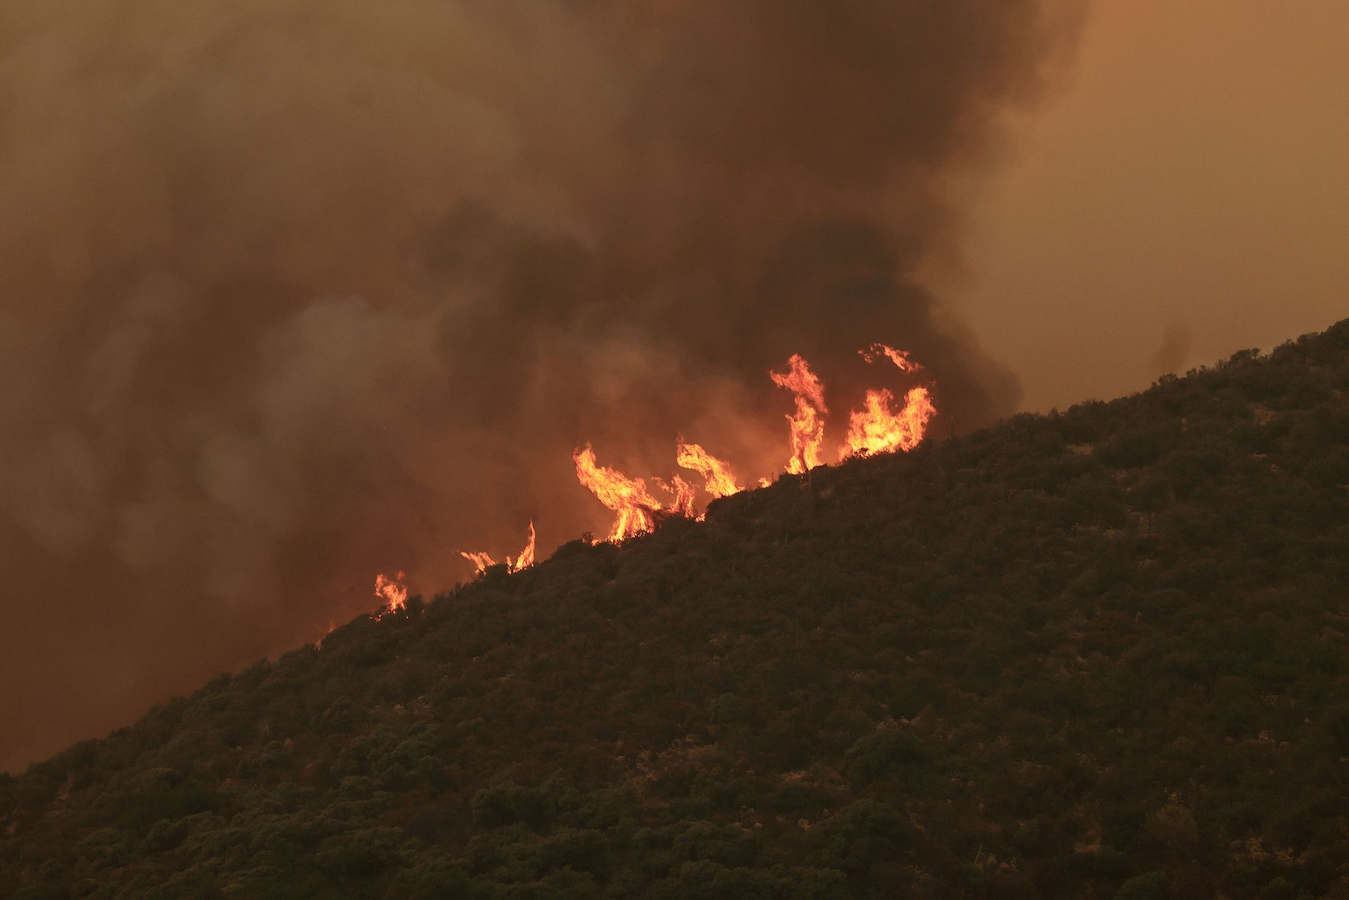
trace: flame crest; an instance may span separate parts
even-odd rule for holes
[[[741,488],[737,485],[733,473],[727,464],[709,453],[699,444],[685,442],[681,437],[677,443],[677,466],[700,473],[705,480],[704,490],[714,498],[726,497],[739,492]]]
[[[384,610],[391,612],[398,611],[405,608],[408,597],[408,589],[406,585],[406,574],[400,570],[392,580],[383,574],[378,574],[375,583],[374,595],[384,602]]]
[[[824,416],[829,412],[825,403],[823,384],[811,370],[805,359],[798,354],[793,354],[788,361],[788,371],[784,373],[770,372],[770,376],[776,385],[791,391],[795,396],[796,414],[787,416],[790,428],[792,454],[785,470],[792,474],[801,474],[822,464],[821,449],[824,438]]]
[[[535,561],[536,533],[532,519],[529,524],[529,540],[518,557],[513,558],[507,555],[505,562],[508,572],[513,573],[518,572],[533,565]],[[460,551],[460,555],[475,566],[476,574],[481,575],[489,568],[498,564],[491,555],[486,552]]]

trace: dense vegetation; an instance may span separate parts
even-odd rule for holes
[[[16,777],[0,776],[0,894],[7,897],[813,898],[924,897],[1349,898],[1349,321],[1261,356],[1251,352],[1113,403],[1088,402],[1061,414],[1019,416],[994,428],[897,456],[860,460],[715,503],[705,523],[678,521],[623,546],[570,543],[534,570],[486,577],[399,615],[354,620],[323,641],[215,681],[104,740],[82,743]]]

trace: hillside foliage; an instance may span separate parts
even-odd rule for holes
[[[856,460],[713,503],[705,522],[678,521],[620,546],[572,541],[538,567],[509,576],[503,568],[398,614],[356,619],[321,641],[216,680],[103,740],[83,742],[17,776],[0,776],[0,897],[39,898],[774,898],[1349,898],[1349,321],[1260,355],[1252,351],[1112,403],[1092,402],[923,446],[909,454]]]

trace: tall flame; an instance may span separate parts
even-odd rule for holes
[[[828,411],[824,400],[823,385],[810,369],[806,361],[798,354],[793,354],[788,363],[788,371],[784,373],[769,372],[774,383],[793,392],[796,404],[796,414],[787,416],[790,428],[792,455],[786,467],[790,474],[801,474],[822,464],[820,450],[823,443],[824,422],[822,418]]]
[[[726,497],[741,491],[728,465],[710,454],[699,444],[685,443],[681,437],[677,444],[677,463],[680,467],[701,473],[705,480],[704,489],[714,498]]]
[[[531,519],[529,526],[529,538],[526,546],[514,560],[507,558],[508,569],[512,572],[517,572],[534,565],[535,561],[536,535],[534,524]]]
[[[374,595],[384,601],[388,611],[396,611],[405,608],[408,597],[408,589],[405,582],[406,576],[404,572],[399,571],[394,579],[390,579],[383,574],[378,574],[376,579]]]
[[[588,489],[608,508],[617,514],[609,536],[610,541],[621,541],[653,530],[658,516],[665,507],[650,494],[643,479],[629,477],[611,468],[599,466],[591,445],[587,444],[584,450],[575,451],[574,458],[578,479]]]
[[[533,565],[535,561],[536,533],[534,524],[531,519],[529,526],[529,541],[518,557],[514,558],[507,556],[505,562],[509,572],[515,573]],[[486,552],[479,552],[459,551],[462,557],[474,564],[477,574],[483,574],[489,568],[497,564],[491,555]]]
[[[846,457],[896,451],[908,451],[918,446],[923,439],[927,425],[936,412],[928,388],[919,386],[908,391],[903,409],[896,413],[891,412],[890,403],[895,397],[888,389],[866,391],[865,410],[851,412],[849,430],[845,444],[840,449],[840,457]]]

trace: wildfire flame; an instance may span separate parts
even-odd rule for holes
[[[792,474],[801,474],[822,464],[820,451],[824,437],[823,415],[827,414],[822,383],[799,354],[793,354],[788,363],[788,371],[784,373],[769,372],[774,383],[793,392],[796,405],[796,414],[787,416],[790,428],[792,454],[785,470]]]
[[[714,498],[726,497],[741,491],[728,465],[709,453],[699,444],[685,443],[681,437],[677,444],[677,466],[697,472],[705,478],[704,489]]]
[[[616,515],[607,540],[618,542],[652,531],[664,516],[695,517],[695,487],[676,473],[667,480],[653,476],[651,484],[673,498],[664,504],[649,492],[646,481],[598,464],[591,444],[573,454],[578,480]],[[908,390],[902,410],[892,411],[893,394],[889,389],[867,390],[864,409],[851,412],[847,439],[838,451],[841,459],[862,455],[911,450],[922,442],[928,424],[936,413],[929,387],[919,386]],[[823,464],[824,416],[828,415],[823,385],[802,356],[793,353],[784,372],[769,371],[773,383],[794,393],[796,412],[788,418],[792,453],[785,470],[800,475]],[[728,465],[698,445],[679,438],[676,444],[677,466],[701,474],[705,491],[716,500],[742,491]],[[399,571],[394,579],[378,574],[374,593],[384,604],[384,613],[405,609],[408,597],[405,573]],[[909,353],[878,342],[868,348],[857,351],[868,364],[887,357],[900,371],[914,375],[923,368],[909,359]],[[534,523],[529,521],[529,541],[517,557],[506,557],[507,570],[513,574],[535,564],[536,534]],[[460,555],[473,564],[479,575],[498,563],[487,552],[460,551]],[[766,488],[771,479],[759,478],[756,484]]]
[[[695,488],[676,473],[669,481],[658,477],[653,477],[652,481],[657,487],[673,496],[673,501],[665,506],[664,511],[671,514],[675,514],[687,517],[694,517]]]
[[[514,560],[507,558],[508,569],[512,572],[517,572],[534,565],[535,561],[536,535],[534,524],[531,519],[529,526],[529,538],[526,545]]]
[[[599,465],[591,444],[573,454],[578,480],[616,515],[607,540],[619,542],[654,530],[661,518],[668,516],[695,517],[695,487],[676,473],[666,480],[655,476],[650,482],[673,499],[664,504],[649,492],[645,479],[629,477],[615,469]],[[889,389],[867,390],[864,409],[851,412],[847,439],[838,451],[841,459],[862,455],[911,450],[922,442],[928,424],[936,413],[929,387],[919,386],[907,391],[903,408],[896,412],[890,408],[895,396]],[[823,385],[802,356],[793,353],[784,372],[769,371],[773,383],[794,393],[796,412],[788,418],[792,453],[785,470],[800,475],[823,464],[824,416],[828,415]],[[681,436],[676,443],[677,466],[701,474],[705,490],[714,500],[741,492],[730,467],[698,444],[686,442]],[[380,573],[376,578],[375,595],[384,602],[386,613],[406,608],[408,596],[404,573],[400,571],[393,580]],[[859,353],[868,364],[885,357],[904,373],[915,374],[923,368],[908,358],[910,353],[876,342]],[[513,574],[535,564],[536,532],[533,521],[529,523],[529,541],[517,558],[506,557],[507,570]],[[498,563],[487,552],[460,551],[460,555],[473,564],[479,575]],[[766,488],[771,479],[761,477],[756,484]]]
[[[575,451],[574,458],[578,479],[588,489],[608,508],[617,514],[609,536],[610,541],[621,541],[653,530],[658,516],[664,511],[665,507],[650,494],[643,479],[629,477],[614,469],[598,465],[591,445],[587,444],[584,450]]]
[[[673,496],[669,503],[661,503],[648,488],[647,481],[598,464],[591,444],[573,454],[579,481],[616,515],[608,540],[618,542],[653,530],[664,516],[694,517],[694,487],[677,474],[668,479],[650,478],[652,486]],[[859,455],[911,450],[923,441],[928,423],[936,413],[930,389],[922,385],[908,390],[903,407],[897,413],[890,408],[895,396],[889,389],[867,390],[863,410],[851,412],[847,439],[838,452],[841,459]],[[823,464],[824,418],[828,414],[823,385],[804,358],[796,353],[789,358],[786,372],[768,372],[774,383],[793,392],[797,411],[788,417],[792,452],[785,471],[800,475]],[[697,444],[685,442],[681,436],[676,445],[676,465],[698,473],[704,478],[704,490],[715,499],[742,491],[729,466]],[[886,358],[904,373],[916,374],[923,368],[908,357],[910,353],[876,342],[859,353],[868,364]],[[481,571],[493,563],[488,555],[463,553]],[[767,477],[757,481],[761,488],[771,483]],[[532,560],[533,533],[531,524],[530,560]]]
[[[400,570],[394,579],[390,579],[383,574],[378,574],[376,579],[374,595],[384,601],[388,611],[397,611],[405,608],[408,597],[408,589],[405,582],[406,574]]]
[[[907,351],[901,351],[880,343],[873,343],[870,348],[857,351],[867,363],[873,363],[878,356],[883,355],[887,357],[902,371],[908,373],[915,373],[921,370],[922,366],[911,361]]]
[[[865,397],[865,409],[851,412],[849,429],[845,443],[840,449],[840,458],[869,454],[911,450],[919,445],[924,437],[927,425],[936,412],[929,389],[921,386],[910,389],[906,394],[904,406],[897,414],[889,407],[895,396],[888,389],[868,390]],[[883,355],[904,373],[917,373],[922,367],[908,359],[907,353],[877,342],[859,354],[870,364]]]
[[[472,563],[475,567],[477,574],[482,574],[489,568],[497,564],[495,561],[487,552],[478,552],[460,551],[461,556]]]
[[[529,525],[529,541],[518,557],[514,558],[507,556],[505,561],[509,572],[514,573],[534,565],[535,559],[536,535],[534,523],[531,521]],[[482,574],[489,568],[497,564],[493,558],[487,552],[478,552],[460,551],[461,556],[474,564],[477,574]]]
[[[864,410],[851,412],[849,430],[845,444],[840,449],[840,456],[846,458],[851,456],[898,451],[909,451],[918,446],[923,439],[927,424],[936,412],[927,387],[916,387],[907,392],[904,407],[897,413],[891,412],[889,403],[895,398],[889,390],[867,391]]]

